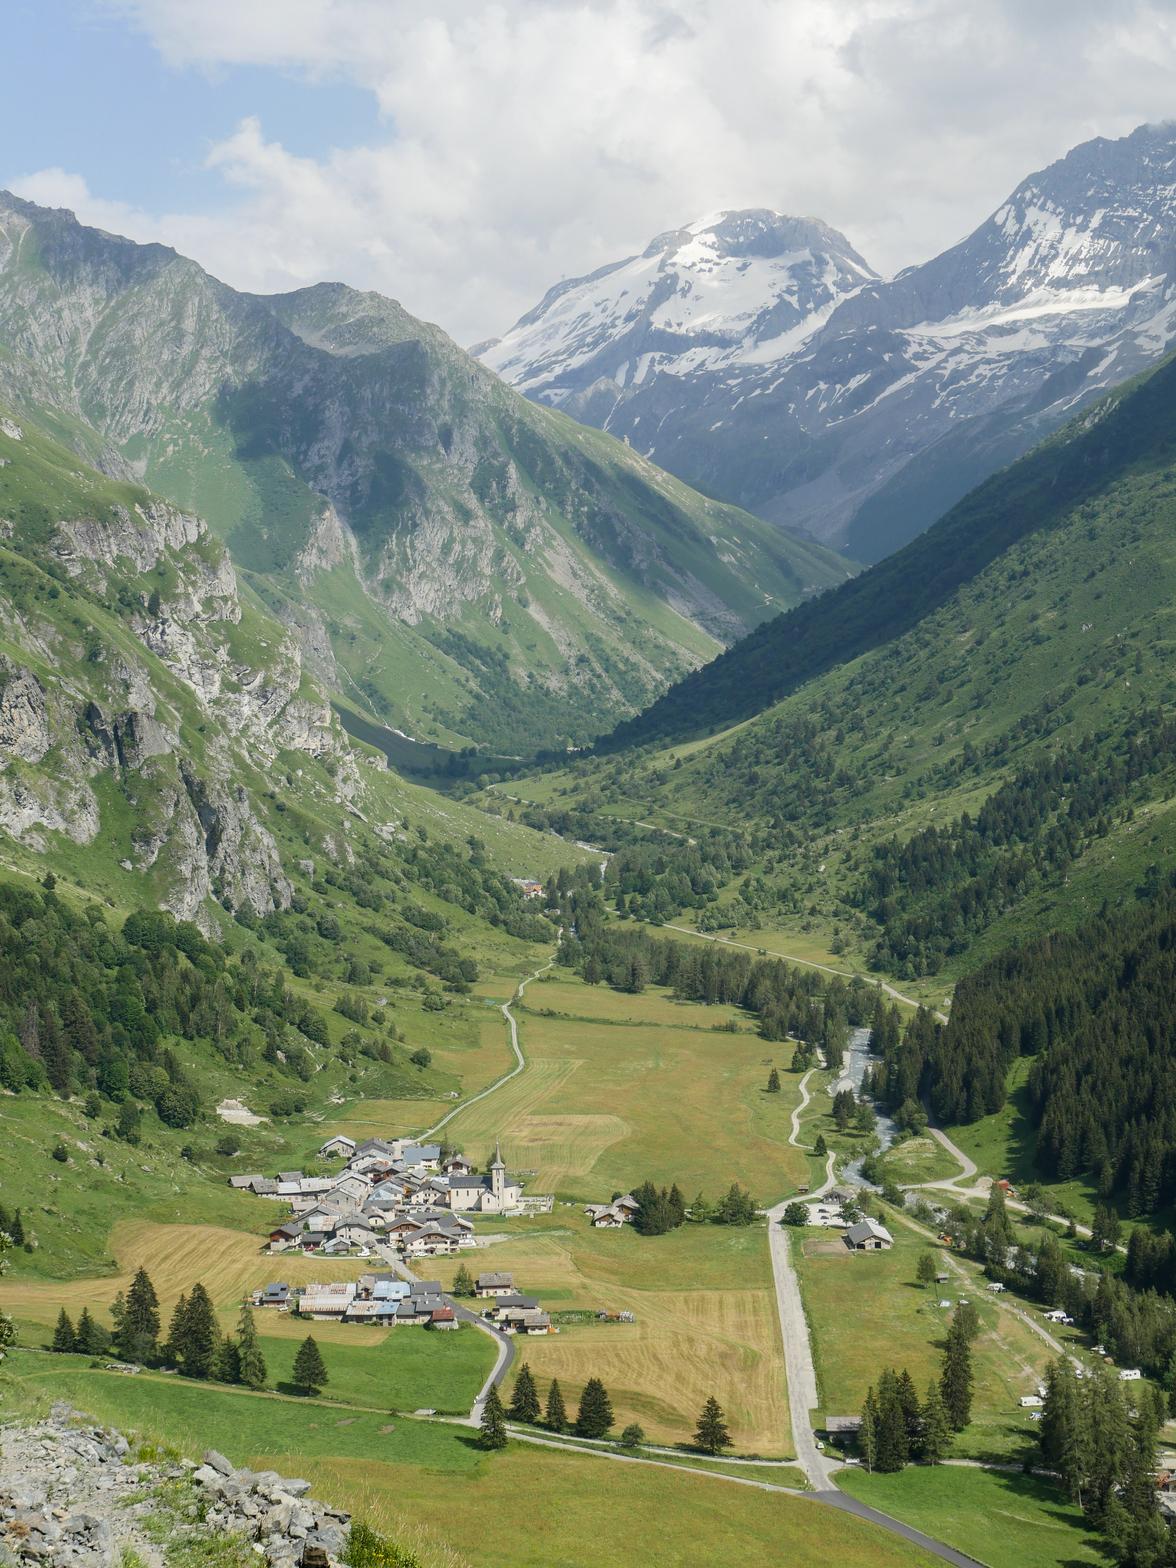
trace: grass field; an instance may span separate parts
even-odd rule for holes
[[[1020,1317],[985,1293],[977,1271],[965,1264],[969,1281],[966,1285],[953,1274],[948,1285],[922,1288],[915,1281],[916,1262],[928,1244],[896,1220],[887,1220],[896,1243],[890,1251],[874,1253],[851,1253],[838,1235],[808,1230],[796,1257],[813,1339],[823,1413],[858,1414],[867,1390],[885,1367],[908,1368],[921,1394],[933,1377],[938,1378],[949,1311],[938,1307],[939,1300],[966,1297],[976,1305],[983,1328],[972,1349],[975,1386],[972,1423],[956,1441],[957,1455],[1002,1460],[1022,1458],[1036,1431],[1016,1402],[1021,1394],[1033,1393],[1054,1352]]]
[[[483,1455],[466,1428],[347,1410],[323,1400],[292,1399],[201,1387],[177,1379],[120,1377],[90,1369],[77,1359],[15,1352],[10,1363],[16,1401],[31,1413],[62,1397],[99,1418],[196,1456],[212,1444],[235,1461],[307,1476],[323,1496],[407,1540],[430,1568],[456,1563],[484,1568],[610,1568],[638,1562],[651,1568],[694,1568],[735,1551],[748,1568],[773,1568],[782,1555],[799,1568],[825,1568],[829,1561],[852,1563],[855,1568],[930,1568],[930,1561],[880,1531],[801,1499],[739,1487],[690,1470],[627,1465],[513,1443],[503,1455]]]
[[[729,1033],[713,1027],[732,1017],[732,1010],[677,1003],[663,990],[625,996],[563,976],[533,985],[519,1011],[528,1071],[501,1091],[455,1118],[448,1134],[476,1159],[501,1136],[504,1156],[513,1168],[537,1172],[532,1187],[591,1200],[631,1186],[647,1176],[660,1182],[677,1180],[689,1197],[704,1188],[713,1197],[737,1179],[760,1197],[774,1199],[804,1179],[805,1160],[787,1144],[788,1114],[795,1097],[785,1092],[768,1100],[763,1090],[771,1064],[787,1067],[792,1052],[766,1044],[751,1032]]]
[[[569,1401],[576,1400],[588,1376],[600,1375],[611,1396],[619,1428],[636,1419],[653,1441],[688,1441],[704,1400],[713,1392],[727,1412],[737,1452],[786,1457],[792,1453],[782,1353],[770,1282],[766,1241],[761,1226],[744,1229],[688,1225],[663,1237],[641,1238],[633,1230],[594,1231],[575,1208],[559,1207],[549,1221],[517,1222],[508,1240],[493,1246],[492,1266],[513,1271],[517,1285],[556,1312],[572,1309],[634,1311],[635,1324],[563,1324],[558,1334],[519,1343],[518,1355],[532,1366],[544,1397],[550,1377],[558,1377]],[[458,1266],[454,1260],[439,1260],[435,1272],[448,1282]]]
[[[1054,1484],[1028,1475],[949,1467],[911,1467],[896,1475],[868,1474],[858,1469],[842,1471],[838,1482],[846,1492],[944,1541],[993,1568],[1077,1568],[1083,1564],[1103,1564],[1105,1560],[1078,1509],[1069,1504]]]
[[[884,1172],[900,1185],[912,1185],[956,1177],[960,1171],[959,1163],[935,1140],[925,1135],[904,1140],[885,1153],[881,1159]]]

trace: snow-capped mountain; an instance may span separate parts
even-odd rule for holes
[[[1025,182],[960,245],[885,282],[873,278],[852,253],[839,252],[841,288],[813,292],[807,314],[772,335],[740,333],[747,309],[738,295],[727,312],[717,283],[706,301],[714,320],[733,323],[724,340],[664,361],[649,360],[641,379],[613,374],[619,363],[635,364],[625,328],[609,342],[603,313],[591,355],[566,332],[534,337],[562,302],[557,289],[488,355],[489,362],[533,397],[555,402],[613,432],[703,489],[843,547],[860,559],[877,559],[922,530],[975,483],[1019,455],[1090,397],[1140,370],[1176,343],[1176,125],[1146,126],[1119,140],[1091,140]],[[600,385],[584,397],[586,371],[613,378],[611,399]],[[564,286],[586,305],[592,282]],[[627,263],[598,275],[606,288]],[[851,258],[863,270],[851,279]]]
[[[501,339],[477,346],[473,352],[529,396],[605,425],[618,398],[661,375],[693,376],[735,365],[772,363],[802,343],[828,316],[840,298],[878,277],[840,233],[817,221],[756,209],[724,212],[660,235],[639,255],[558,284]]]

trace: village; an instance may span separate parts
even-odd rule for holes
[[[250,1304],[256,1309],[290,1312],[304,1319],[373,1325],[383,1327],[418,1326],[445,1331],[459,1327],[458,1312],[447,1298],[440,1280],[410,1280],[388,1271],[362,1274],[357,1281],[310,1283],[295,1288],[284,1282],[274,1282],[253,1293]],[[549,1314],[540,1309],[539,1302],[516,1291],[511,1273],[494,1272],[477,1275],[472,1282],[472,1295],[486,1304],[479,1315],[504,1334],[544,1335],[554,1331]]]
[[[319,1161],[342,1159],[345,1163],[337,1173],[324,1176],[284,1170],[272,1178],[256,1174],[229,1177],[230,1186],[289,1205],[291,1216],[269,1232],[269,1251],[279,1253],[294,1250],[326,1256],[353,1255],[370,1256],[381,1243],[406,1258],[452,1254],[477,1244],[470,1215],[509,1216],[549,1212],[551,1196],[524,1196],[520,1182],[508,1174],[498,1146],[484,1174],[476,1174],[471,1163],[458,1152],[444,1154],[441,1144],[418,1144],[406,1139],[371,1139],[358,1143],[345,1135],[334,1135],[318,1151]]]

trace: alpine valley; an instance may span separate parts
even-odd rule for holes
[[[234,290],[170,248],[123,239],[14,195],[0,198],[0,1568],[696,1568],[722,1560],[800,1568],[1176,1568],[1176,353],[1176,128],[1089,142],[1027,181],[971,237],[933,261],[886,280],[833,228],[762,209],[725,211],[661,235],[639,255],[558,285],[503,338],[470,353],[384,296],[328,282],[273,296]]]

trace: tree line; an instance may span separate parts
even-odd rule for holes
[[[517,1373],[509,1405],[504,1405],[497,1384],[491,1384],[479,1423],[479,1442],[488,1451],[506,1448],[509,1438],[507,1419],[531,1425],[541,1424],[548,1430],[558,1435],[568,1434],[595,1441],[608,1437],[616,1421],[610,1397],[600,1378],[590,1377],[584,1385],[574,1421],[570,1419],[558,1379],[553,1379],[542,1405],[534,1375],[525,1361]],[[702,1451],[715,1456],[733,1443],[723,1410],[714,1396],[707,1398],[696,1424],[694,1444]],[[645,1432],[633,1422],[623,1429],[618,1440],[623,1448],[636,1448],[645,1441]]]
[[[162,1322],[158,1295],[147,1271],[140,1266],[125,1294],[120,1292],[111,1307],[112,1328],[107,1329],[84,1306],[75,1324],[62,1306],[50,1341],[54,1352],[100,1356],[112,1353],[125,1361],[151,1367],[166,1367],[192,1379],[241,1385],[257,1391],[267,1386],[268,1372],[251,1308],[243,1304],[238,1317],[235,1336],[221,1332],[208,1290],[199,1281],[177,1299],[166,1334],[161,1336]],[[328,1372],[314,1337],[307,1336],[296,1353],[292,1381],[306,1395],[317,1394],[328,1381]]]

